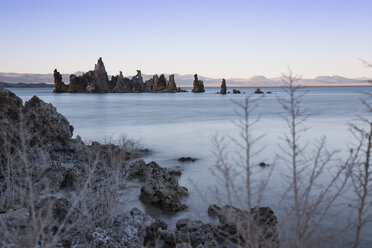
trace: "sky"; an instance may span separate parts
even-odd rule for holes
[[[269,77],[278,77],[290,67],[295,74],[308,78],[324,75],[339,75],[349,77],[372,77],[372,69],[363,65],[359,59],[372,61],[372,0],[186,0],[99,0],[0,0],[0,72],[39,73],[51,73],[56,68],[63,73],[71,73],[93,69],[98,57],[102,57],[109,74],[117,74],[120,70],[125,75],[134,75],[136,68],[147,74],[164,73],[195,74],[217,78],[246,78],[258,75]]]

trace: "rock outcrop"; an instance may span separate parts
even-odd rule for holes
[[[23,109],[22,100],[13,93],[9,91],[4,89],[0,89],[0,164],[6,164],[5,162],[6,150],[12,155],[17,152],[21,145],[21,138],[19,134],[21,129],[21,122]]]
[[[219,219],[219,223],[215,232],[221,236],[229,239],[234,242],[241,243],[248,243],[251,236],[254,233],[258,247],[267,248],[279,247],[279,243],[277,227],[277,218],[271,208],[267,207],[260,207],[252,208],[250,212],[239,209],[232,206],[226,205],[222,207],[218,207],[217,205],[210,205],[208,209],[208,214],[217,215]],[[251,224],[249,224],[249,220],[251,220]]]
[[[68,88],[68,87],[62,80],[62,75],[55,69],[53,74],[54,78],[54,93],[59,93],[66,92]]]
[[[36,147],[42,147],[49,151],[56,151],[63,150],[67,148],[73,134],[73,128],[65,117],[57,112],[56,108],[52,105],[44,102],[34,95],[23,107],[22,100],[13,93],[4,89],[0,89],[0,157],[4,157],[4,152],[8,150],[12,154],[21,151]]]
[[[179,211],[188,207],[181,203],[181,198],[188,195],[188,191],[186,187],[179,186],[178,182],[178,178],[172,173],[153,162],[146,164],[143,160],[139,160],[131,164],[128,173],[128,178],[138,178],[145,183],[141,189],[140,200],[146,203],[149,203],[159,207],[167,211]]]
[[[184,90],[177,88],[173,74],[169,76],[169,80],[167,81],[164,74],[158,75],[154,75],[152,79],[144,82],[140,70],[137,70],[137,74],[130,79],[122,75],[124,74],[120,71],[119,75],[111,77],[111,80],[109,80],[102,58],[99,58],[97,63],[93,71],[89,71],[80,76],[70,75],[70,82],[67,86],[63,83],[61,74],[55,68],[54,73],[54,87],[55,85],[54,93],[61,93],[65,92],[74,93],[139,93],[143,92],[164,93],[184,92]]]
[[[195,93],[200,93],[205,92],[204,87],[203,81],[199,80],[198,81],[198,76],[196,73],[194,76],[193,90],[191,91]]]
[[[39,99],[39,98],[35,96],[25,103],[23,110],[23,114],[25,123],[25,127],[27,131],[28,135],[26,140],[28,145],[31,147],[43,147],[50,146],[54,150],[63,150],[69,143],[73,134],[73,127],[65,117],[57,112],[56,108],[52,104],[48,104]]]
[[[226,94],[227,92],[227,88],[225,79],[223,79],[221,85],[220,95],[221,94]]]

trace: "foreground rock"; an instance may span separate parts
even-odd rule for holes
[[[134,208],[130,211],[115,217],[111,226],[106,228],[98,227],[82,236],[77,237],[75,240],[71,240],[71,244],[81,243],[89,244],[89,247],[129,247],[134,248],[151,247],[155,247],[157,242],[157,232],[162,229],[166,229],[167,225],[163,221],[156,220],[149,216],[144,214],[138,208]],[[86,239],[78,239],[82,237],[86,237]],[[73,247],[88,247],[86,246],[78,246]]]
[[[170,75],[168,81],[163,74],[159,75],[154,75],[152,79],[144,82],[140,70],[137,70],[137,75],[131,79],[124,77],[121,71],[118,76],[112,76],[111,80],[109,80],[102,58],[99,58],[97,63],[93,71],[89,71],[80,76],[77,76],[73,74],[70,77],[70,83],[67,85],[63,82],[61,74],[55,68],[54,73],[54,87],[55,85],[54,93],[61,93],[65,92],[74,93],[132,93],[151,92],[153,93],[168,92],[172,93],[177,92],[184,92],[184,90],[177,88],[174,77],[174,75]]]
[[[75,140],[71,138],[73,134],[73,128],[65,117],[58,113],[56,109],[53,105],[44,102],[35,96],[27,101],[23,107],[22,100],[13,93],[4,89],[0,89],[0,164],[4,165],[9,158],[16,159],[21,159],[22,152],[30,153],[32,149],[42,147],[44,152],[63,151],[69,151]],[[0,180],[2,176],[0,171]]]
[[[162,208],[167,211],[178,211],[183,210],[188,207],[180,202],[183,196],[188,196],[188,191],[186,187],[179,186],[177,176],[153,162],[146,164],[143,160],[139,160],[133,163],[132,163],[129,169],[128,176],[130,178],[138,178],[145,183],[141,189],[140,200],[146,203],[149,203]]]
[[[219,219],[219,224],[215,232],[221,236],[227,238],[232,241],[249,245],[253,242],[260,247],[268,247],[266,248],[278,247],[279,244],[277,226],[278,221],[273,211],[268,207],[257,207],[251,209],[250,213],[228,205],[220,208],[216,205],[210,205],[208,209],[208,213],[217,215]]]
[[[205,92],[204,87],[203,81],[199,80],[198,81],[198,76],[196,73],[194,76],[194,80],[192,92],[196,93],[200,93]]]
[[[209,248],[221,247],[218,243],[214,231],[215,227],[210,224],[205,224],[201,221],[197,220],[183,219],[179,219],[176,224],[176,230],[159,230],[159,238],[164,241],[164,247],[183,247],[187,248],[192,247],[205,247],[203,248],[211,247]]]
[[[221,85],[220,95],[221,94],[226,94],[227,92],[227,88],[225,79],[223,79]]]

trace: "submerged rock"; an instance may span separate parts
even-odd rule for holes
[[[181,198],[188,195],[188,191],[186,187],[179,186],[177,177],[166,169],[161,167],[154,162],[151,162],[147,164],[142,160],[138,160],[130,165],[128,173],[128,178],[138,178],[145,183],[141,189],[140,200],[146,203],[149,203],[168,211],[178,211],[183,210],[188,207],[181,203]]]
[[[234,89],[233,90],[233,94],[240,94],[241,93],[240,90]]]
[[[205,92],[204,87],[203,81],[199,80],[198,81],[198,76],[196,73],[194,76],[193,90],[191,91],[195,93],[200,93]]]
[[[219,93],[222,94],[226,94],[227,92],[227,88],[225,79],[223,79],[221,85],[221,89]]]

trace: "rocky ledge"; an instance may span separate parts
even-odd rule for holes
[[[131,78],[124,77],[121,71],[118,76],[112,76],[110,81],[101,57],[99,58],[94,70],[87,72],[80,76],[70,75],[70,83],[67,85],[63,82],[61,74],[55,69],[53,74],[54,76],[54,93],[62,93],[66,92],[71,93],[137,93],[146,92],[157,93],[166,92],[170,93],[179,92],[186,92],[178,87],[177,88],[173,74],[169,76],[169,81],[165,78],[164,74],[158,75],[154,75],[153,78],[144,82],[140,70],[137,70],[137,75]]]

